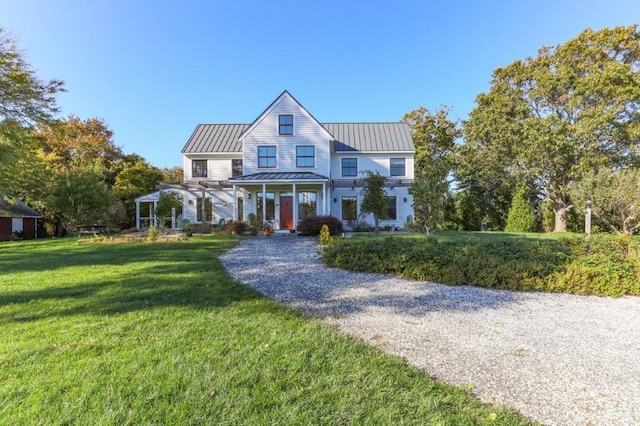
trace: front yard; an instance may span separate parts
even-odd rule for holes
[[[527,424],[526,420],[505,409],[480,404],[464,390],[437,383],[403,362],[280,306],[228,278],[217,257],[239,240],[231,237],[211,237],[171,243],[79,244],[75,238],[0,244],[0,423],[15,424],[374,424]]]

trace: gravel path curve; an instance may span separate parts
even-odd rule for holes
[[[468,388],[483,401],[511,407],[526,416],[548,425],[623,425],[640,424],[640,297],[607,298],[554,294],[499,291],[464,286],[454,287],[431,283],[417,282],[375,274],[355,273],[327,267],[322,262],[315,239],[276,234],[268,238],[258,237],[246,240],[222,256],[221,260],[231,276],[279,302],[312,315],[389,353],[401,356],[437,379]]]

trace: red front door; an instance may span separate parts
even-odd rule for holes
[[[280,196],[280,229],[293,229],[293,196]]]

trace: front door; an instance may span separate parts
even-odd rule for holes
[[[293,229],[293,196],[280,196],[280,229]]]

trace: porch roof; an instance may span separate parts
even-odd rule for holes
[[[281,182],[292,182],[296,181],[311,182],[328,182],[330,178],[311,172],[262,172],[229,178],[229,183],[258,183]]]

